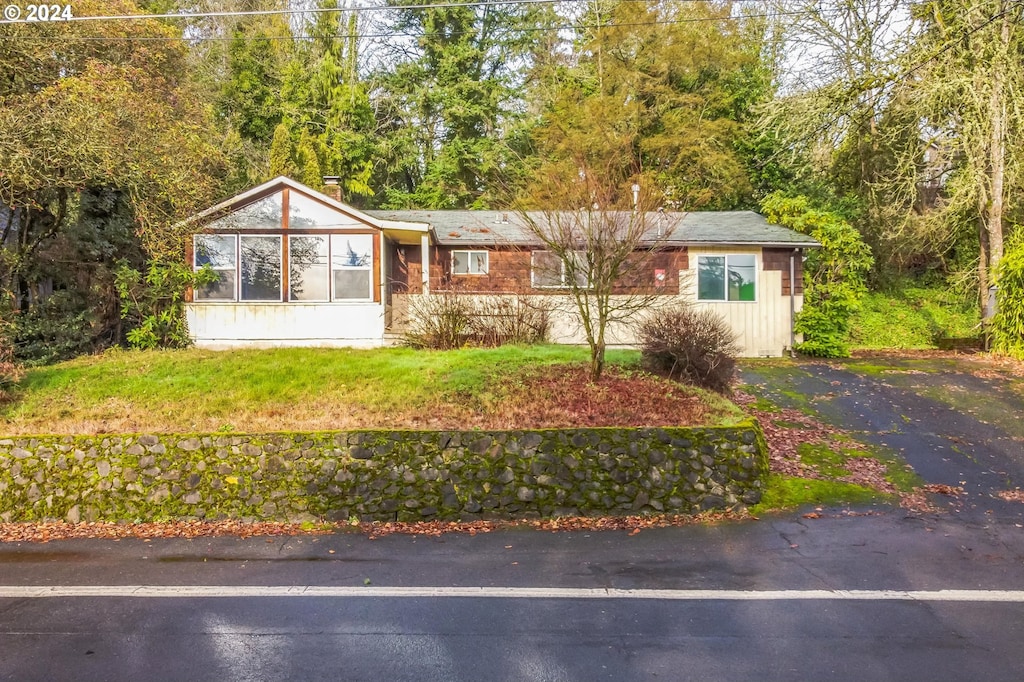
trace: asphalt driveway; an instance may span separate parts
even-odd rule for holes
[[[891,449],[900,455],[927,483],[942,484],[964,491],[956,497],[937,496],[933,501],[965,516],[1024,520],[1024,503],[1010,499],[1024,486],[1024,378],[1012,368],[969,356],[920,358],[900,357],[871,357],[838,362],[804,361],[752,361],[744,364],[740,378],[754,392],[779,405],[804,410],[833,425],[851,432],[857,440]]]

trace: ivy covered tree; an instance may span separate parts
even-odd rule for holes
[[[395,2],[394,31],[419,37],[410,58],[404,55],[409,46],[397,45],[392,55],[393,66],[378,76],[379,85],[375,95],[383,115],[380,122],[388,138],[378,177],[385,190],[384,204],[397,207],[455,208],[488,206],[499,197],[503,177],[518,163],[509,143],[523,119],[522,103],[518,95],[533,46],[544,37],[544,27],[554,21],[552,12],[527,5],[478,6],[467,2],[444,7],[404,8],[407,2]]]
[[[609,135],[625,135],[637,159],[662,192],[666,205],[686,209],[726,209],[750,204],[752,189],[739,145],[746,135],[745,125],[754,106],[770,95],[771,73],[760,66],[764,27],[759,22],[732,15],[730,4],[672,2],[640,3],[599,0],[587,4],[573,48],[575,58],[561,69],[561,81],[544,107],[544,119],[537,131],[543,146],[565,144],[571,148],[605,146]]]
[[[323,175],[338,176],[346,201],[358,204],[375,193],[370,183],[377,151],[375,136],[376,123],[367,89],[359,74],[358,16],[334,0],[320,0],[317,7],[321,10],[307,26],[311,40],[297,47],[284,71],[282,86],[282,117],[271,146],[271,175],[295,175],[296,179],[315,188],[321,188]]]

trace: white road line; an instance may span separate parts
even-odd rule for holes
[[[22,586],[0,586],[0,598],[56,598],[79,597],[162,598],[247,598],[292,597],[349,598],[367,597],[382,598],[490,598],[513,599],[645,599],[687,601],[767,601],[800,600],[875,601],[986,602],[1024,603],[1024,590],[759,590],[753,591],[733,590],[613,589],[591,588],[471,587],[286,586],[166,585],[70,585],[56,586],[26,585]]]

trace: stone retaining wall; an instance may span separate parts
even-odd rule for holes
[[[224,517],[268,520],[341,519],[417,520],[421,519],[677,512],[732,507],[759,502],[768,467],[767,452],[759,426],[752,420],[733,427],[624,429],[614,428],[452,432],[422,431],[368,431],[264,434],[48,436],[0,439],[0,519],[7,521],[55,519],[128,521]]]

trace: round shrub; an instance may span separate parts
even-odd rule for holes
[[[736,336],[724,319],[710,310],[696,310],[687,306],[674,306],[653,311],[639,324],[638,335],[644,367],[648,370],[681,381],[720,392],[727,391],[734,372],[739,349],[735,342]]]

